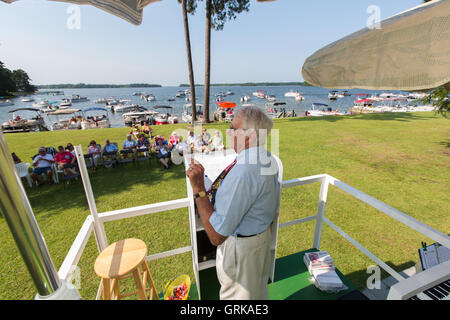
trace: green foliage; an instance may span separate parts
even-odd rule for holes
[[[211,3],[212,24],[212,28],[216,30],[222,30],[226,22],[233,19],[236,19],[236,15],[245,11],[249,12],[250,0],[212,0]]]
[[[437,107],[437,113],[441,114],[443,117],[447,117],[447,114],[449,110],[449,96],[450,92],[443,86],[442,86],[432,90],[425,98],[418,100],[421,102],[427,104],[431,104],[436,107]]]
[[[36,87],[30,84],[30,79],[28,75],[24,70],[20,69],[14,70],[12,71],[5,67],[3,63],[0,60],[0,95],[10,95],[11,93],[19,91],[24,92],[34,92],[36,89]]]
[[[14,92],[18,90],[15,83],[12,79],[12,73],[8,68],[4,67],[4,65],[0,60],[0,95],[9,95],[10,92]]]

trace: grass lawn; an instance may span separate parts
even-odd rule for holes
[[[284,180],[323,173],[327,173],[444,233],[450,233],[450,207],[449,203],[450,171],[450,121],[432,113],[387,113],[336,117],[283,119],[275,120],[274,128],[279,130],[279,156],[284,166]],[[326,214],[330,220],[399,272],[419,261],[417,250],[421,241],[432,242],[423,236],[337,189],[330,186]],[[186,186],[183,166],[174,166],[164,171],[161,165],[153,158],[150,166],[145,163],[118,168],[101,169],[90,176],[98,211],[102,212],[186,197]],[[59,268],[89,211],[81,181],[68,186],[58,185],[26,188],[31,204],[55,265]],[[180,209],[105,224],[109,243],[125,238],[135,237],[146,241],[150,254],[189,245],[189,223],[187,209]],[[102,144],[106,137],[121,144],[128,128],[30,133],[5,135],[11,152],[15,152],[26,163],[41,145],[56,147],[70,142],[76,145],[81,144],[85,151],[91,138]],[[4,219],[0,215],[0,299],[32,299],[36,291]],[[365,287],[368,276],[365,269],[374,263],[325,224],[320,248],[330,252],[340,270],[359,288]],[[320,184],[314,184],[283,190],[279,223],[316,214]],[[277,256],[280,257],[311,248],[313,239],[314,222],[281,229],[279,233]],[[189,273],[193,278],[191,253],[179,255],[149,263],[157,288],[161,288],[171,278],[181,273]],[[98,251],[92,235],[79,264],[81,275],[81,296],[86,299],[94,299],[99,285],[99,279],[92,270]],[[186,124],[153,127],[156,133],[168,137],[175,128],[186,128]],[[224,133],[229,124],[210,124],[207,128],[217,128]]]

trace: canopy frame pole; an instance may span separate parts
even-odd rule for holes
[[[94,196],[84,158],[84,156],[81,145],[79,145],[74,147],[76,152],[76,156],[86,196],[86,197],[93,221],[94,229],[94,233],[96,240],[97,245],[99,252],[105,249],[108,245],[107,238],[103,222],[99,218]]]
[[[51,258],[46,244],[38,225],[16,167],[13,162],[4,134],[0,130],[0,190],[0,210],[4,216],[10,230],[38,292],[39,296],[44,297],[54,294],[62,285],[54,264]]]

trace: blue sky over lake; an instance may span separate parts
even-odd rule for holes
[[[68,10],[72,4],[42,0],[21,0],[11,4],[0,2],[0,60],[10,69],[22,68],[27,71],[35,84],[70,83],[132,83],[143,82],[172,86],[188,82],[188,72],[181,7],[176,0],[165,0],[151,4],[144,9],[143,25],[136,26],[94,7],[85,5],[80,5],[80,28],[69,29],[66,22],[74,15]],[[381,20],[419,4],[422,0],[347,0],[341,1],[329,0],[315,1],[285,0],[263,3],[251,0],[250,11],[238,15],[236,20],[227,22],[223,31],[212,31],[211,82],[218,83],[302,81],[301,68],[306,58],[320,48],[351,33],[362,29],[374,13],[367,13],[368,6],[378,6]],[[196,83],[204,83],[205,27],[204,1],[200,3],[197,13],[189,18],[195,77]]]

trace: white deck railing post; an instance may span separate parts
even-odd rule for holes
[[[316,223],[314,235],[313,248],[320,250],[320,245],[322,230],[323,223],[323,219],[325,214],[325,210],[327,198],[328,188],[328,175],[324,175],[321,180],[322,180],[320,189],[318,206]]]
[[[93,219],[94,227],[94,233],[99,251],[99,252],[106,248],[108,244],[103,222],[98,218],[98,213],[89,177],[84,158],[84,156],[81,145],[77,145],[79,146],[75,146],[76,156],[83,184],[91,215]]]

